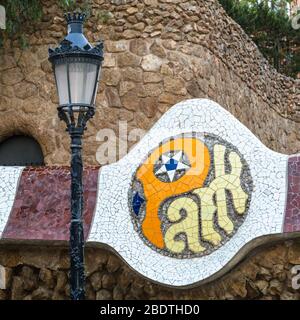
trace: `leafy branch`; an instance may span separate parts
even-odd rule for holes
[[[292,77],[296,77],[300,72],[300,30],[293,29],[291,21],[287,11],[292,0],[218,0],[227,12],[245,31],[252,39],[269,62],[280,72]]]
[[[18,40],[22,48],[27,47],[28,43],[26,39],[24,30],[27,28],[33,28],[37,22],[41,21],[43,14],[43,5],[42,0],[3,0],[3,3],[0,3],[5,7],[6,13],[6,30],[0,30],[0,47],[3,47],[3,42],[7,39],[13,39]],[[63,11],[70,11],[79,10],[86,13],[87,17],[91,15],[92,6],[91,5],[92,0],[57,0],[58,4]],[[100,20],[105,22],[108,20],[105,18]]]

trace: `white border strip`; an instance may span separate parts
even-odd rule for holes
[[[15,167],[1,166],[0,169],[0,239],[2,236],[2,234],[6,225],[13,206],[14,202],[16,196],[20,178],[22,174],[24,167]]]

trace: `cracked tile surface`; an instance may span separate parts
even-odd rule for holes
[[[293,232],[300,231],[300,155],[289,156],[288,165],[288,184],[287,195],[286,212],[284,224],[284,232]]]
[[[134,269],[148,278],[167,285],[184,286],[203,281],[230,267],[229,262],[252,240],[261,236],[300,231],[299,211],[300,175],[299,155],[289,156],[277,153],[267,148],[241,123],[215,102],[204,99],[193,99],[177,104],[168,111],[126,157],[114,164],[100,168],[91,167],[84,170],[85,210],[84,214],[85,232],[88,241],[109,245]],[[0,167],[0,236],[7,239],[36,240],[68,240],[69,225],[70,177],[69,170],[64,167],[32,169],[34,168]],[[199,148],[200,156],[193,157],[193,148]],[[193,147],[182,145],[182,141],[189,141]],[[153,161],[147,164],[148,157]]]
[[[16,193],[18,186],[19,179],[23,171],[23,167],[6,167],[2,166],[0,169],[0,238],[1,238],[3,231],[5,227],[14,203]]]
[[[165,284],[179,286],[189,285],[206,279],[222,269],[240,250],[247,243],[253,239],[265,235],[282,233],[285,208],[286,184],[286,168],[288,156],[274,152],[266,147],[243,125],[229,113],[216,103],[205,99],[194,99],[185,101],[174,106],[166,113],[128,155],[118,162],[101,169],[99,180],[99,194],[95,216],[90,235],[88,240],[106,243],[115,249],[131,267],[147,277]],[[253,185],[248,211],[244,221],[229,240],[211,253],[202,256],[182,259],[172,256],[165,255],[146,244],[132,222],[132,205],[129,200],[128,193],[132,186],[132,180],[138,168],[145,160],[145,156],[160,145],[162,141],[175,137],[183,133],[194,133],[192,132],[209,134],[219,137],[236,148],[248,165]],[[173,161],[168,163],[171,169],[177,164]],[[156,247],[162,243],[158,241]]]
[[[2,236],[3,239],[44,240],[69,240],[70,210],[70,183],[71,177],[69,167],[28,167],[23,170],[13,206]],[[86,238],[90,229],[91,223],[93,217],[97,191],[98,168],[91,167],[84,170],[83,174],[84,194],[84,209],[83,214],[84,232]]]

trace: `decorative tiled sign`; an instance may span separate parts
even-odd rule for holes
[[[187,286],[213,279],[228,271],[248,251],[262,242],[281,235],[295,236],[300,230],[300,155],[288,156],[274,152],[267,148],[243,125],[219,105],[209,100],[195,99],[180,103],[169,110],[127,156],[118,162],[101,168],[87,168],[84,173],[85,195],[85,209],[84,213],[85,233],[88,243],[108,245],[124,259],[131,267],[144,276],[157,282],[172,286]],[[70,174],[67,168],[22,169],[2,167],[0,171],[0,234],[4,240],[68,240]]]
[[[253,185],[249,167],[237,148],[216,136],[205,133],[185,133],[165,140],[147,156],[144,162],[138,167],[129,191],[129,206],[131,206],[134,226],[144,242],[159,253],[176,258],[190,258],[209,254],[221,246],[233,236],[245,219],[250,202]]]

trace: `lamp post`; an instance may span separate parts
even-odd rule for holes
[[[90,44],[83,34],[83,23],[85,19],[85,15],[81,13],[69,13],[65,15],[68,27],[68,33],[57,48],[53,49],[49,49],[49,60],[52,64],[59,98],[58,114],[59,118],[65,122],[71,139],[71,214],[70,237],[70,294],[72,300],[81,300],[85,298],[84,250],[84,239],[82,215],[83,211],[83,193],[82,178],[83,168],[81,152],[82,146],[82,137],[88,120],[94,116],[95,112],[95,101],[103,57],[103,43],[101,42],[94,47]]]

